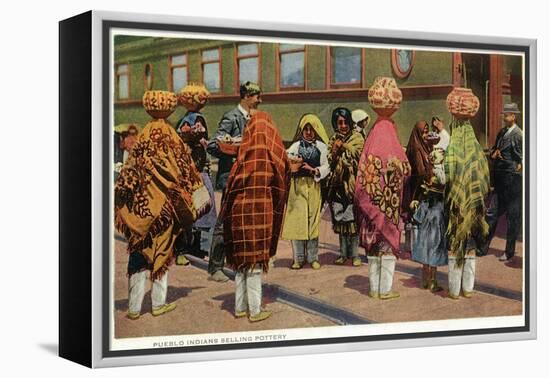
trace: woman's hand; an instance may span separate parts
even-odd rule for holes
[[[315,177],[316,169],[312,167],[307,163],[303,163],[302,167],[301,168],[305,170],[310,174]]]
[[[498,160],[502,160],[503,159],[501,153],[502,152],[498,149],[495,149],[491,155],[491,158],[495,160],[500,159]]]
[[[333,155],[337,154],[340,150],[342,147],[344,143],[341,139],[337,139],[332,146],[332,151],[331,151]]]

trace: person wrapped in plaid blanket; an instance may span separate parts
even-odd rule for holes
[[[448,296],[458,300],[461,289],[464,297],[470,298],[474,289],[476,247],[482,243],[489,231],[489,227],[485,219],[485,198],[489,190],[489,172],[488,163],[482,148],[477,140],[469,118],[476,114],[479,107],[479,101],[470,89],[462,88],[455,88],[449,95],[447,99],[447,106],[454,117],[451,127],[451,136],[445,159],[445,172],[447,183],[445,194],[446,209],[448,216],[448,223],[447,232],[449,252],[449,291]]]
[[[272,313],[261,309],[262,290],[261,274],[268,271],[270,258],[275,255],[283,222],[283,217],[289,189],[290,167],[285,149],[278,131],[270,115],[264,112],[254,112],[246,128],[238,154],[230,173],[220,215],[223,220],[223,231],[227,262],[236,272],[235,318],[247,317],[253,322],[267,319]]]

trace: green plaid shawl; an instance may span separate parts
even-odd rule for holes
[[[459,264],[464,258],[466,243],[471,236],[486,236],[488,232],[488,225],[485,219],[485,208],[484,199],[489,189],[489,170],[487,160],[482,148],[477,140],[469,120],[460,120],[454,119],[452,126],[451,140],[446,152],[445,169],[447,178],[446,201],[449,218],[447,233],[450,251],[456,253]]]

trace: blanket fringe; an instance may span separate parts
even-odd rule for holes
[[[471,237],[476,236],[486,237],[489,232],[489,226],[486,221],[483,207],[476,208],[475,210],[469,212],[465,215],[462,213],[460,208],[455,203],[451,202],[450,205],[449,220],[446,234],[449,241],[449,249],[457,255],[457,263],[460,267],[464,261],[464,257],[466,253],[466,244]]]
[[[155,272],[152,271],[150,275],[150,280],[153,281],[157,280],[162,278],[174,261],[173,254],[171,253],[172,257],[171,255],[160,268]]]
[[[267,273],[269,269],[269,261],[263,261],[259,262],[246,262],[238,264],[232,263],[230,261],[230,265],[233,270],[237,272],[243,273],[247,273],[252,271],[257,267],[255,266],[260,265],[264,273]]]
[[[355,221],[351,221],[353,222],[339,223],[333,224],[333,229],[335,233],[345,235],[354,235],[358,233],[358,230],[357,225]]]

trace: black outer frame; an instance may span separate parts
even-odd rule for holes
[[[98,361],[98,356],[103,361],[118,360],[117,357],[129,357],[128,364],[139,363],[134,357],[171,354],[194,353],[217,351],[232,351],[270,348],[272,355],[282,348],[296,346],[310,346],[312,352],[319,350],[318,346],[351,343],[406,340],[429,338],[438,338],[443,342],[457,336],[501,334],[534,335],[531,327],[530,250],[531,235],[530,182],[530,171],[535,162],[530,149],[531,132],[536,133],[531,126],[531,78],[537,74],[530,72],[531,64],[530,60],[537,52],[524,40],[517,44],[452,41],[453,35],[447,35],[451,40],[424,39],[404,38],[394,37],[364,36],[365,30],[359,35],[351,35],[352,29],[344,29],[349,35],[208,26],[197,26],[197,19],[189,19],[191,23],[162,23],[118,21],[113,13],[98,14],[95,10],[60,22],[60,82],[59,112],[60,116],[60,182],[60,229],[59,344],[60,356],[87,366],[106,366],[111,364]],[[101,34],[101,108],[110,111],[109,80],[110,65],[109,58],[109,30],[115,27],[149,30],[203,32],[264,37],[269,36],[329,40],[456,48],[471,48],[487,50],[501,50],[523,52],[525,57],[525,140],[527,165],[525,171],[525,262],[525,326],[474,330],[426,332],[420,333],[329,338],[278,342],[157,349],[139,349],[127,351],[109,351],[109,306],[110,204],[109,112],[103,110],[101,122],[102,158],[102,183],[101,203],[102,213],[101,226],[102,272],[101,293],[92,290],[93,267],[92,242],[92,145],[92,110],[99,104],[92,105],[92,69],[94,69],[92,48],[94,35]],[[100,296],[102,312],[100,316],[97,309],[91,311],[95,296]],[[101,345],[92,345],[96,332],[100,332]],[[97,315],[101,326],[92,333],[92,323],[97,326]]]
[[[91,167],[92,163],[92,102],[91,98],[92,76],[92,11],[59,22],[59,356],[92,368],[92,271],[91,267],[92,255],[92,183]]]

